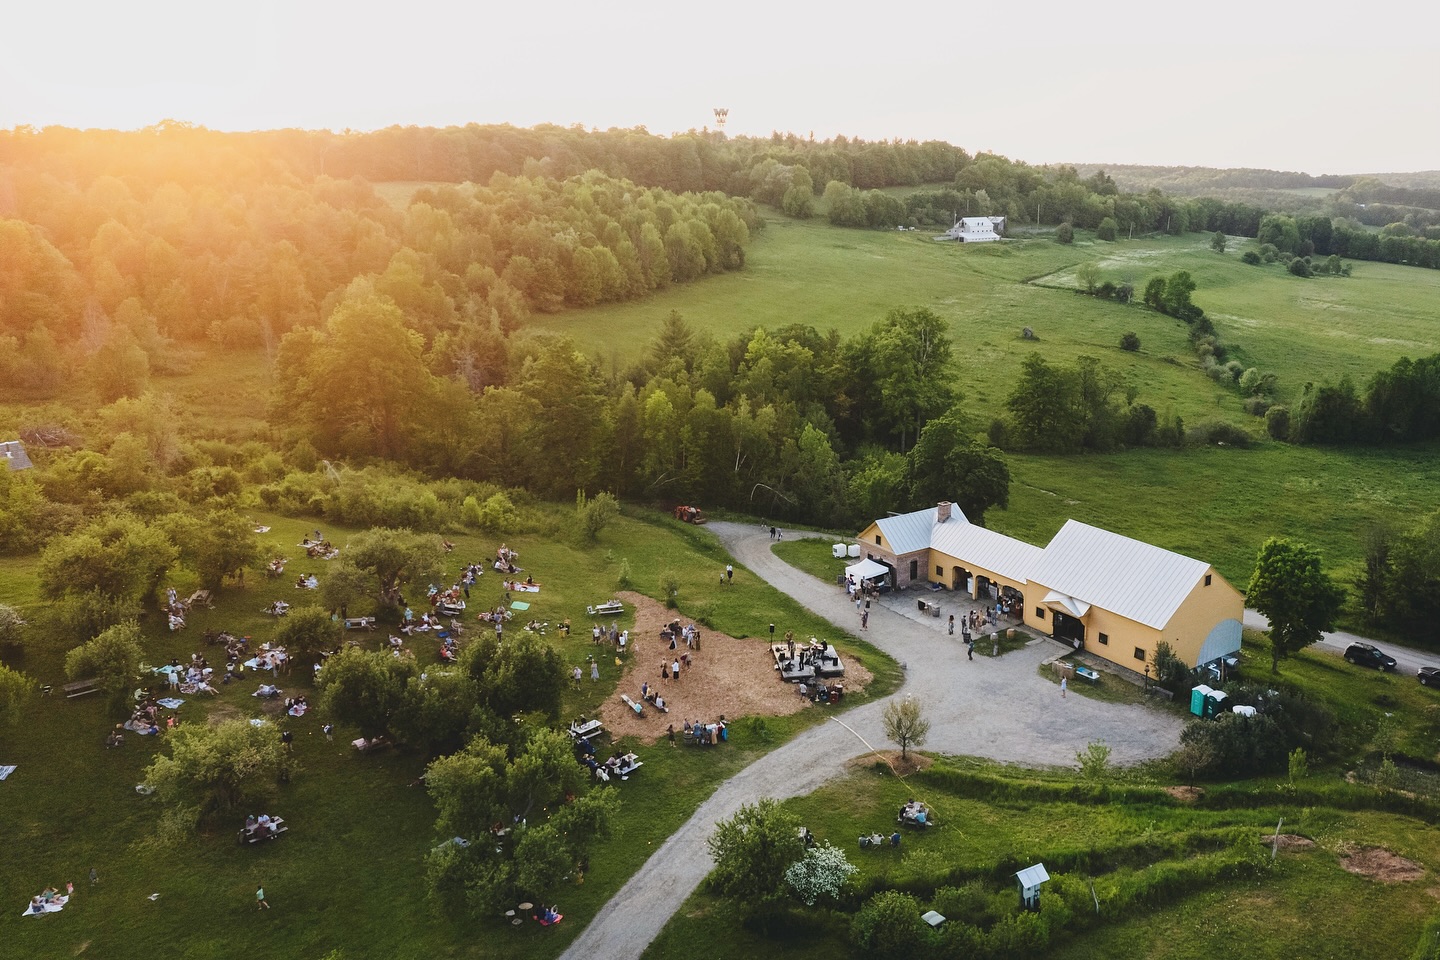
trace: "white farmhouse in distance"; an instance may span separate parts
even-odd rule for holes
[[[970,243],[995,241],[1003,238],[1007,218],[1003,216],[959,217],[950,230],[935,239],[940,240],[953,240]]]

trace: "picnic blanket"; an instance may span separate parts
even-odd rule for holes
[[[28,904],[22,912],[22,916],[33,916],[57,912],[61,911],[70,898],[67,896],[62,896],[53,901],[43,904],[41,909],[37,912]]]
[[[262,534],[267,533],[271,530],[271,526],[260,525],[253,528],[253,532],[257,534]]]
[[[17,769],[17,765],[0,765],[0,781],[4,781],[12,773]]]
[[[182,699],[170,697],[162,699],[157,701],[158,705],[170,709],[176,709],[186,701]]]
[[[510,606],[511,609],[523,611],[527,610],[531,607],[529,603],[517,600],[512,602]]]
[[[249,722],[253,726],[258,728],[266,725],[267,721],[261,718],[251,718]]]
[[[536,584],[528,584],[521,582],[508,582],[505,587],[513,592],[539,593],[541,589],[540,585]]]

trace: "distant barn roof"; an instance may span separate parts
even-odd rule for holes
[[[9,470],[14,471],[31,468],[33,465],[22,442],[18,440],[0,442],[0,457],[4,458]]]

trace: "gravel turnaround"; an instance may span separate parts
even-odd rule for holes
[[[959,636],[946,636],[946,620],[908,615],[903,610],[914,603],[908,594],[896,602],[872,606],[869,630],[861,631],[854,605],[843,591],[787,564],[772,553],[768,533],[756,526],[712,521],[709,526],[740,564],[843,630],[863,637],[907,666],[906,680],[896,695],[920,698],[931,726],[926,752],[970,755],[1031,766],[1074,765],[1076,753],[1093,740],[1105,740],[1116,763],[1129,764],[1166,755],[1176,748],[1183,723],[1177,716],[1141,705],[1107,703],[1076,695],[1062,699],[1058,686],[1037,676],[1037,666],[1067,647],[1043,638],[995,659],[978,643],[975,661],[967,661]],[[712,868],[704,843],[716,823],[733,815],[741,805],[769,796],[781,799],[807,794],[843,773],[846,762],[873,749],[890,750],[881,722],[887,699],[845,711],[795,737],[729,779],[653,855],[605,906],[562,956],[563,960],[632,960],[640,955]],[[938,595],[948,606],[953,594]]]

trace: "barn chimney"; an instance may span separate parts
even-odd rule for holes
[[[948,501],[940,501],[937,505],[936,523],[943,523],[947,521],[951,518],[951,512],[952,504]]]

